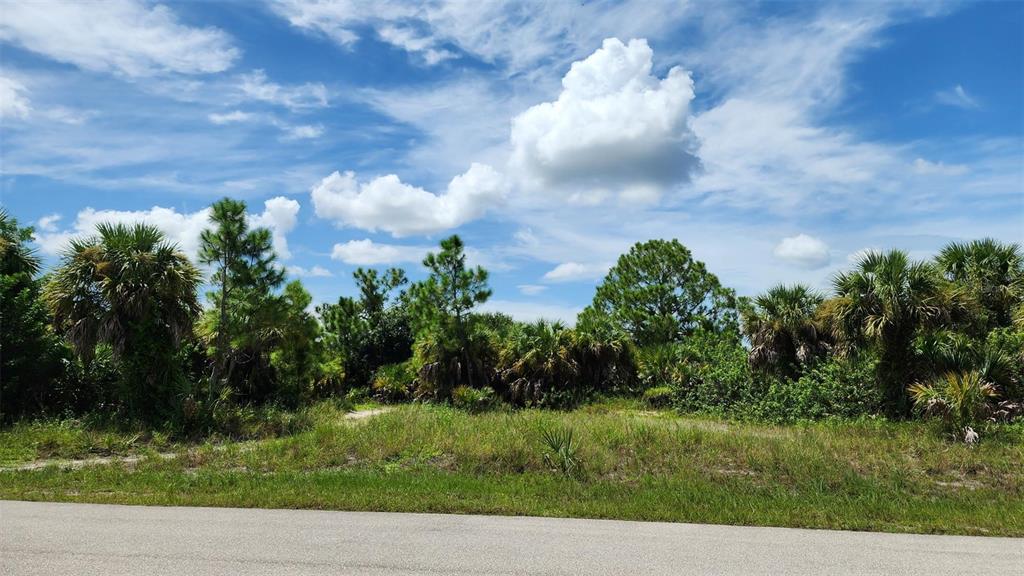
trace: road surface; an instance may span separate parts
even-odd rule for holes
[[[0,575],[183,574],[200,576],[230,574],[502,575],[509,574],[574,575],[623,574],[679,575],[684,574],[751,575],[765,574],[856,575],[1022,574],[1024,569],[1024,539],[882,534],[832,531],[544,518],[277,510],[145,507],[0,501]]]

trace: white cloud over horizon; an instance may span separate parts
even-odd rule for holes
[[[332,249],[331,258],[352,265],[370,265],[412,263],[421,261],[431,249],[430,247],[376,243],[369,239],[353,240],[344,243],[335,243]]]
[[[829,247],[820,239],[804,234],[799,234],[795,236],[783,238],[776,246],[773,252],[776,257],[780,259],[804,268],[812,270],[822,268],[830,263],[830,256]]]
[[[171,208],[156,206],[148,210],[129,211],[117,210],[98,210],[88,207],[78,212],[73,223],[65,229],[60,229],[56,224],[63,218],[59,213],[43,217],[37,222],[38,228],[35,233],[35,241],[43,254],[50,256],[59,255],[72,239],[89,237],[95,234],[97,225],[102,223],[125,224],[146,223],[157,227],[191,259],[195,261],[199,252],[201,231],[212,226],[209,220],[210,207],[189,213],[183,213]],[[286,236],[296,226],[299,204],[294,200],[283,197],[277,197],[265,201],[263,213],[247,215],[251,227],[266,227],[271,231],[275,250],[281,259],[291,258]]]
[[[379,177],[359,183],[354,172],[334,172],[312,188],[311,197],[317,216],[331,221],[340,226],[348,226],[370,231],[383,230],[397,237],[419,234],[429,234],[453,228],[481,216],[504,201],[506,189],[503,176],[488,165],[474,163],[466,172],[453,178],[443,194],[435,194],[403,182],[394,174]]]

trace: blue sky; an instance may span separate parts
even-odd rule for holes
[[[950,240],[990,236],[1020,243],[1024,235],[1024,3],[915,3],[533,2],[168,2],[121,1],[97,3],[3,2],[0,20],[0,200],[21,222],[36,225],[38,248],[51,264],[68,238],[90,232],[99,220],[150,221],[193,254],[211,202],[228,194],[248,202],[252,224],[271,227],[283,264],[322,302],[355,292],[349,275],[356,266],[402,266],[418,279],[423,253],[451,232],[463,235],[472,259],[491,270],[494,295],[488,306],[520,317],[572,319],[614,259],[639,239],[678,237],[728,285],[752,295],[778,282],[802,282],[822,288],[863,249],[900,247],[923,259]]]

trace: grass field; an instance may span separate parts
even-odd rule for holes
[[[645,411],[628,402],[606,402],[569,413],[531,410],[475,415],[437,406],[399,406],[386,413],[359,420],[346,419],[343,412],[325,404],[313,409],[310,429],[288,437],[239,443],[175,444],[163,438],[84,430],[73,424],[20,425],[0,433],[0,498],[114,503],[539,515],[913,532],[1024,536],[1024,428],[1006,426],[974,448],[946,442],[924,423],[833,422],[781,427],[737,423]],[[33,470],[11,470],[12,466],[40,458],[86,458],[93,455],[135,455],[129,460],[73,468],[55,465]],[[563,442],[571,429],[572,444]]]

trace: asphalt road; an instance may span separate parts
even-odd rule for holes
[[[494,575],[498,574],[591,575],[596,574],[719,575],[800,574],[859,575],[1024,574],[1024,539],[907,535],[810,530],[543,518],[278,510],[141,507],[1,501],[0,506],[0,575],[174,574],[205,575],[241,574]]]

